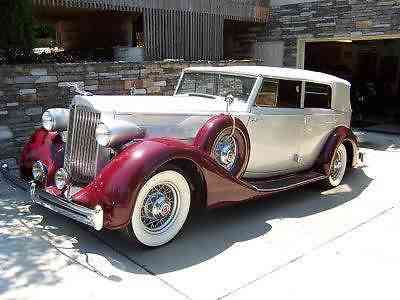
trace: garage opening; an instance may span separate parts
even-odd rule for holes
[[[346,79],[352,83],[352,87],[351,100],[353,112],[352,125],[356,127],[370,128],[372,130],[400,133],[400,39],[386,39],[380,40],[355,41],[347,40],[329,42],[307,42],[305,46],[305,57],[304,68],[327,73]]]

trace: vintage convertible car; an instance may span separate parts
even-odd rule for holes
[[[43,126],[35,132],[23,150],[20,161],[20,170],[23,177],[30,182],[31,197],[34,202],[96,229],[124,229],[139,243],[151,247],[163,245],[175,237],[183,226],[190,210],[213,207],[266,196],[275,193],[319,181],[330,187],[339,186],[346,171],[354,168],[360,158],[357,140],[350,128],[351,111],[350,100],[350,84],[346,81],[330,75],[303,70],[248,66],[236,67],[201,67],[184,69],[173,96],[104,96],[80,95],[75,97],[69,109],[48,109],[42,116]]]

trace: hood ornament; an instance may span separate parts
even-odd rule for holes
[[[229,110],[231,105],[234,101],[234,97],[233,94],[229,93],[225,96],[224,100],[226,103],[226,112],[229,113]]]

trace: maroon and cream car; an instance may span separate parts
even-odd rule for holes
[[[103,96],[81,95],[75,97],[69,109],[57,108],[46,111],[42,118],[43,126],[35,132],[23,149],[20,162],[21,175],[30,183],[31,198],[34,202],[96,229],[126,229],[132,238],[144,245],[152,247],[163,245],[175,237],[184,224],[191,209],[209,208],[266,196],[313,182],[320,181],[331,187],[339,186],[346,171],[356,166],[359,156],[357,140],[350,128],[351,109],[350,104],[350,83],[330,75],[302,70],[248,66],[250,67],[192,68],[184,70],[173,96]]]

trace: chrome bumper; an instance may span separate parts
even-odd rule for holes
[[[103,209],[99,205],[92,209],[78,205],[64,198],[52,195],[43,190],[38,188],[35,182],[27,182],[11,175],[7,166],[3,165],[0,169],[3,176],[14,184],[18,185],[27,190],[29,189],[30,197],[33,203],[39,205],[59,214],[63,215],[74,220],[87,225],[97,230],[101,230],[103,227]]]

